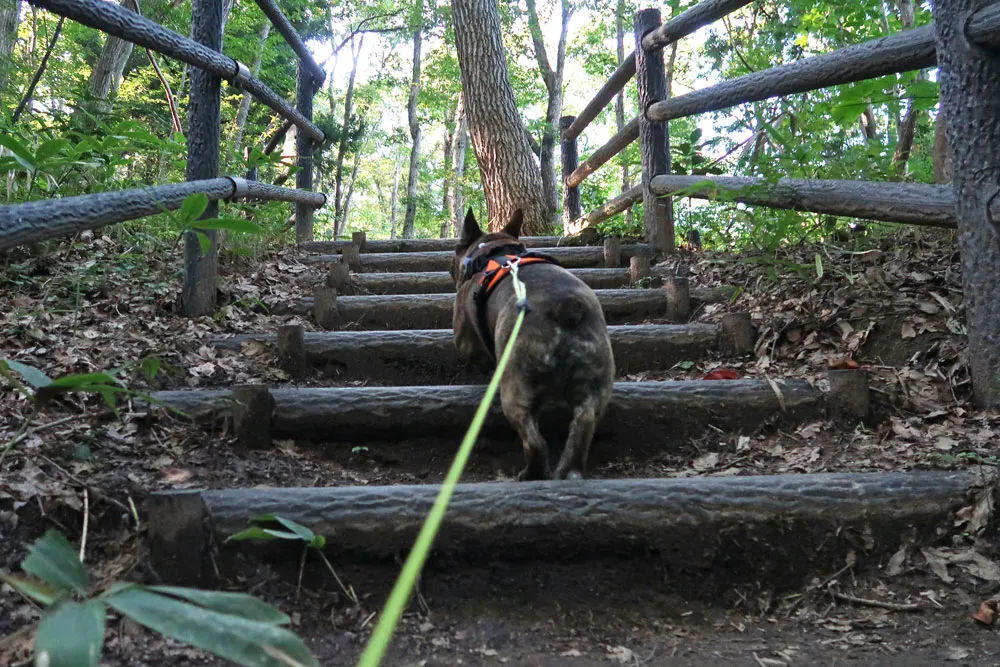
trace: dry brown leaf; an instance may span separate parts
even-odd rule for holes
[[[991,626],[994,624],[996,615],[998,608],[998,601],[990,599],[982,602],[977,613],[972,616],[973,620],[979,623],[987,626]]]

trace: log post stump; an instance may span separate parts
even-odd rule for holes
[[[367,245],[366,232],[362,231],[357,232],[352,232],[352,243],[358,247],[359,252],[363,253],[367,251]]]
[[[185,490],[158,493],[150,495],[144,504],[149,564],[161,584],[190,586],[213,590],[218,584],[217,570],[214,565],[216,547],[213,537],[214,529],[211,516],[199,491],[193,490]]]
[[[755,339],[755,333],[750,313],[728,313],[723,316],[721,321],[722,339],[725,349],[739,355],[745,355],[754,351]]]
[[[863,421],[867,420],[870,415],[870,402],[869,379],[867,371],[858,369],[849,370],[829,370],[828,375],[830,386],[830,391],[827,397],[827,403],[831,417]]]
[[[330,265],[325,281],[326,286],[336,289],[339,294],[352,295],[356,292],[351,276],[351,270],[347,263],[343,262],[335,262]]]
[[[304,342],[304,329],[301,324],[279,326],[277,334],[277,343],[280,368],[294,378],[300,377],[306,373],[306,356]]]
[[[612,237],[604,239],[604,265],[608,268],[613,268],[621,266],[621,243],[620,238]]]
[[[629,273],[630,284],[634,286],[642,280],[652,277],[651,266],[651,260],[649,256],[643,255],[635,255],[630,258]]]
[[[246,450],[270,448],[272,444],[271,431],[271,419],[275,406],[274,400],[267,385],[257,384],[245,384],[232,387],[232,410],[234,434],[240,447]]]
[[[664,289],[666,293],[667,309],[667,319],[672,322],[679,323],[687,322],[691,314],[691,304],[689,280],[686,275],[675,275],[667,277],[664,281]]]
[[[361,263],[359,246],[355,243],[352,243],[343,247],[342,252],[342,262],[348,267],[350,271],[357,272],[361,272]]]
[[[314,296],[313,314],[317,325],[326,330],[333,330],[337,328],[338,324],[338,312],[337,297],[338,293],[335,288],[322,286],[315,289]]]

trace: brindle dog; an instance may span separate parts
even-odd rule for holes
[[[522,440],[526,463],[518,480],[552,479],[546,441],[539,428],[539,414],[543,408],[560,407],[571,414],[568,437],[554,474],[555,479],[582,479],[595,430],[611,398],[615,365],[604,314],[592,289],[549,257],[528,251],[518,239],[523,221],[522,210],[517,210],[500,233],[483,233],[470,208],[457,246],[453,270],[457,293],[453,317],[454,340],[460,360],[466,363],[498,359],[505,349],[519,311],[513,280],[497,268],[512,257],[521,257],[517,275],[526,288],[527,313],[499,388],[503,412]],[[482,283],[484,275],[492,289],[485,294]]]

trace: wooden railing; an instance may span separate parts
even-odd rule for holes
[[[27,0],[31,4],[194,66],[190,86],[189,122],[187,136],[187,183],[157,186],[24,203],[0,208],[0,249],[63,236],[179,208],[188,195],[204,192],[211,202],[202,219],[216,217],[219,200],[245,199],[290,201],[296,204],[296,242],[313,241],[313,211],[326,204],[326,196],[313,191],[313,149],[325,141],[325,134],[312,121],[313,98],[325,79],[325,74],[312,57],[305,44],[273,0],[255,0],[299,58],[295,106],[290,104],[251,73],[245,65],[222,53],[222,0],[192,0],[191,38],[185,37],[117,4],[98,0]],[[285,118],[287,123],[268,143],[268,154],[291,126],[297,127],[297,168],[295,189],[279,187],[236,176],[219,177],[221,80],[230,81]],[[216,230],[202,230],[211,240],[211,250],[204,254],[194,232],[186,234],[183,309],[190,316],[210,314],[215,308],[218,244]]]

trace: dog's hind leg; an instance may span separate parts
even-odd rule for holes
[[[549,466],[547,444],[539,429],[537,421],[532,413],[529,405],[525,405],[516,398],[508,399],[511,394],[517,396],[517,392],[503,393],[501,400],[503,411],[510,424],[516,429],[521,439],[525,458],[525,466],[519,473],[517,477],[518,481],[523,481],[551,479],[552,475]]]
[[[583,478],[586,467],[590,446],[595,432],[598,419],[598,410],[594,400],[588,400],[574,409],[567,440],[555,472],[555,479],[579,479]]]

